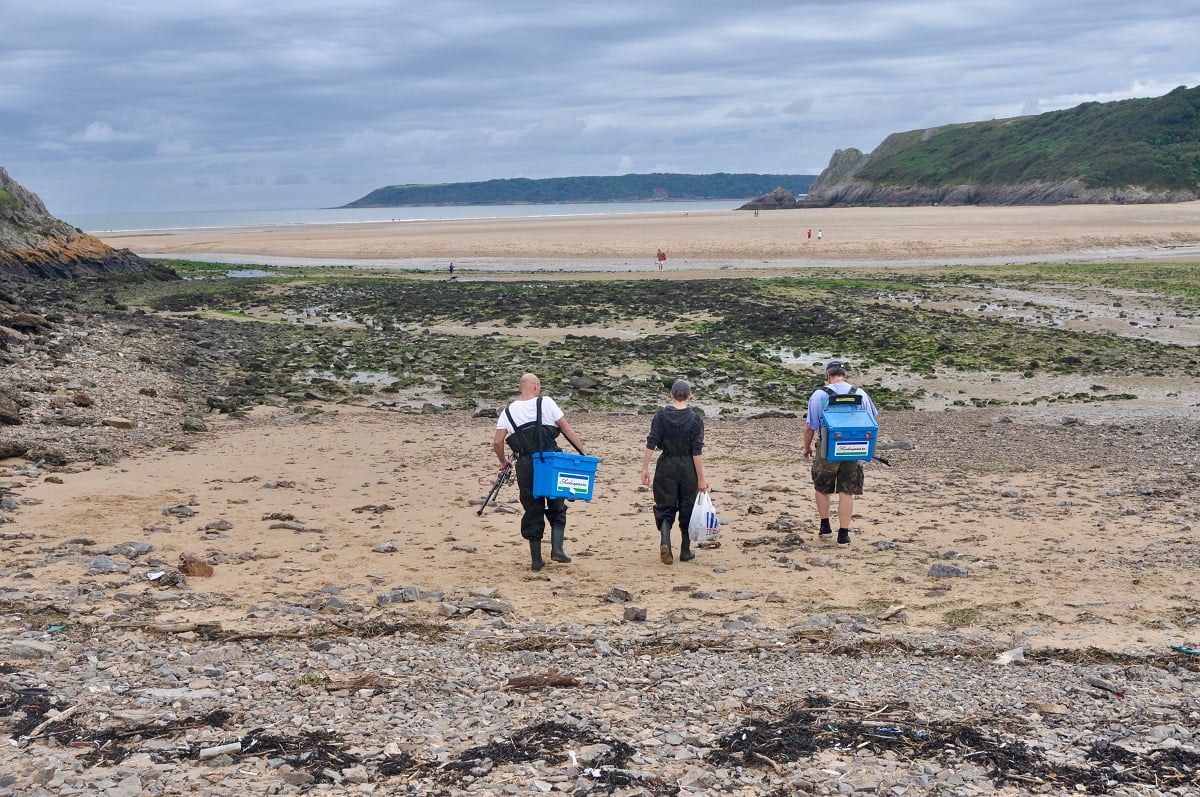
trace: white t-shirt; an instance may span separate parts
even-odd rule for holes
[[[537,419],[537,397],[531,399],[514,401],[509,405],[507,413],[503,411],[499,413],[496,430],[504,430],[510,434],[516,431],[507,419],[510,413],[513,420],[518,427]],[[541,420],[544,425],[556,426],[558,421],[565,415],[552,398],[541,397]]]

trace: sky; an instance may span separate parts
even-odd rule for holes
[[[1200,85],[1200,18],[1194,0],[594,0],[342,0],[255,2],[244,0],[0,0],[0,163],[15,180],[40,196],[52,214],[316,208],[343,205],[385,185],[658,172],[819,174],[837,148],[873,149],[890,133],[946,124],[1038,113],[1095,101],[1161,96],[1176,87]]]

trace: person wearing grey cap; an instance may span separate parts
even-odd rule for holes
[[[839,522],[837,544],[843,548],[850,545],[850,525],[853,515],[854,495],[862,495],[864,480],[863,467],[860,461],[831,462],[827,460],[826,448],[820,434],[822,427],[822,415],[830,397],[830,391],[839,395],[854,393],[862,396],[862,408],[875,418],[877,409],[865,391],[851,385],[847,380],[847,371],[843,362],[835,360],[828,363],[825,369],[826,387],[815,389],[809,400],[804,435],[804,459],[812,461],[811,471],[814,488],[814,498],[820,517],[819,540],[829,540],[833,535],[830,520],[832,494],[837,493]],[[817,443],[814,457],[814,437]]]
[[[670,565],[674,562],[671,540],[671,531],[677,517],[681,532],[680,561],[689,561],[696,556],[691,549],[688,529],[697,492],[710,489],[703,468],[704,425],[701,416],[688,406],[692,395],[691,385],[685,379],[677,379],[670,390],[671,404],[662,408],[653,416],[645,448],[641,473],[642,485],[653,485],[655,523],[660,533],[660,562]],[[661,449],[652,483],[649,471],[649,463],[656,449]]]

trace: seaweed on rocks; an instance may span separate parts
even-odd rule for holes
[[[843,705],[822,696],[811,696],[801,704],[787,707],[778,719],[755,717],[720,738],[705,758],[713,764],[779,769],[781,764],[802,761],[826,750],[852,754],[864,749],[910,760],[930,760],[948,764],[968,762],[985,768],[995,786],[1052,787],[1105,795],[1120,784],[1170,789],[1200,786],[1200,754],[1180,749],[1160,749],[1142,753],[1108,742],[1093,743],[1086,752],[1088,767],[1049,762],[1041,751],[1016,738],[996,719],[989,728],[984,722],[920,722],[905,705]]]
[[[240,736],[240,754],[281,759],[295,768],[308,772],[316,783],[329,783],[337,780],[333,774],[362,762],[361,757],[346,750],[341,735],[325,730],[310,730],[295,734],[273,733],[259,727]]]

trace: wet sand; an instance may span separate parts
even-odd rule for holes
[[[1086,260],[1175,260],[1200,258],[1200,202],[1164,205],[1090,205],[1043,207],[944,207],[815,209],[761,212],[723,211],[275,226],[114,233],[100,236],[107,244],[149,256],[274,265],[355,265],[388,268],[445,269],[451,261],[461,270],[542,270],[659,272],[653,256],[660,247],[668,254],[664,274],[723,269],[770,269],[838,265],[924,265]]]

